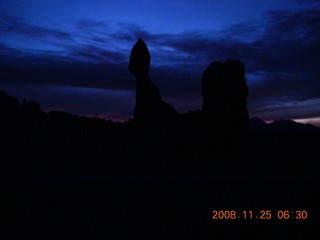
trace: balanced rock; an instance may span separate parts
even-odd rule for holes
[[[147,47],[143,40],[139,39],[132,49],[130,58],[129,67],[129,72],[135,76],[137,84],[136,95],[136,104],[134,112],[134,119],[141,122],[150,124],[157,123],[163,123],[173,121],[178,115],[175,109],[169,104],[163,101],[156,85],[152,83],[149,75],[148,74],[150,66],[150,55]]]

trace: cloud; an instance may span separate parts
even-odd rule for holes
[[[22,21],[16,18],[8,16],[1,16],[0,28],[0,32],[4,33],[19,34],[27,36],[27,37],[38,38],[43,40],[48,39],[55,39],[66,40],[70,41],[73,40],[72,36],[70,33],[56,29],[42,27],[25,23]]]
[[[180,34],[159,34],[146,31],[135,25],[124,23],[115,25],[105,22],[83,20],[76,23],[70,32],[33,26],[8,18],[0,24],[0,31],[21,34],[28,37],[40,39],[60,47],[61,52],[40,52],[20,51],[1,45],[1,58],[0,63],[1,81],[7,84],[11,83],[35,85],[70,86],[75,87],[126,91],[133,92],[135,88],[135,79],[127,72],[127,67],[130,51],[137,38],[143,38],[148,45],[152,58],[151,75],[153,80],[158,86],[163,97],[180,110],[201,108],[201,75],[209,63],[213,61],[222,61],[232,58],[240,59],[245,64],[250,95],[248,101],[250,113],[267,119],[290,118],[315,117],[318,113],[315,107],[317,102],[312,100],[319,98],[320,86],[319,80],[320,72],[320,59],[318,55],[320,51],[320,12],[315,10],[289,11],[271,11],[266,14],[263,22],[246,22],[232,25],[220,32],[187,32]]]
[[[262,105],[255,108],[250,108],[250,116],[258,116],[266,120],[285,119],[295,119],[314,118],[319,117],[319,109],[320,101],[319,97],[314,99],[311,99],[303,101],[291,101],[275,103],[267,105]]]

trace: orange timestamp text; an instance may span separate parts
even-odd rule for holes
[[[274,211],[270,210],[254,210],[256,211],[251,210],[247,211],[247,210],[242,211],[230,210],[213,210],[212,213],[212,220],[251,220],[255,219],[260,220],[271,220],[269,219],[278,220],[304,220],[308,219],[308,214],[307,210],[278,210]]]

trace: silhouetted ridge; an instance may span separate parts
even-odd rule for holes
[[[320,128],[308,123],[306,124],[300,123],[290,120],[282,120],[284,119],[274,121],[268,124],[266,123],[262,120],[256,117],[254,117],[249,120],[250,128],[252,131],[257,132],[279,133],[315,133],[320,132]]]
[[[14,97],[7,95],[4,91],[0,90],[0,108],[2,112],[3,113],[7,113],[15,111],[19,108],[19,101]]]
[[[242,171],[251,171],[247,165],[260,170],[254,171],[260,174],[264,166],[271,166],[275,164],[282,170],[296,170],[301,172],[301,165],[307,166],[302,171],[317,170],[318,159],[315,159],[319,143],[319,129],[309,124],[302,124],[283,120],[266,125],[262,120],[256,119],[250,120],[250,124],[259,127],[253,127],[251,134],[243,138],[224,138],[216,137],[203,127],[202,111],[192,111],[179,115],[174,123],[170,125],[162,125],[156,124],[158,119],[152,119],[147,115],[152,124],[150,128],[147,121],[137,125],[135,121],[130,121],[123,123],[115,123],[102,119],[86,118],[62,112],[43,113],[38,104],[33,101],[24,101],[20,106],[17,99],[0,91],[0,137],[2,141],[1,148],[0,174],[23,174],[74,175],[149,176],[199,176],[225,172],[229,174],[237,174]],[[165,113],[158,110],[155,117],[160,115],[160,119],[164,118]],[[261,132],[261,126],[267,130]],[[278,167],[273,169],[278,172]]]
[[[18,121],[22,122],[19,124],[28,124],[26,123],[36,124],[40,119],[43,120],[45,113],[41,110],[40,105],[36,102],[32,100],[28,102],[25,98],[20,106],[18,99],[15,98],[11,96],[8,96],[5,92],[1,91],[0,92],[0,109],[2,117],[2,120],[7,122],[9,125],[11,121],[15,122]]]
[[[204,72],[202,78],[203,108],[203,114],[206,125],[218,133],[232,133],[247,132],[249,128],[247,106],[248,90],[245,77],[245,68],[242,62],[238,60],[228,60],[224,63],[220,62],[214,62],[210,64]]]
[[[44,112],[41,109],[39,104],[35,101],[32,100],[30,101],[25,100],[27,99],[23,99],[23,102],[21,106],[21,109],[23,113],[28,115],[39,116],[39,117],[44,116]]]
[[[250,129],[254,131],[266,131],[267,129],[267,125],[268,127],[267,123],[266,123],[262,120],[256,117],[254,117],[249,120]]]
[[[319,132],[320,130],[320,128],[317,127],[310,124],[306,124],[298,123],[294,121],[290,120],[285,120],[281,119],[268,124],[269,131],[274,132],[285,132],[289,133],[307,132]]]
[[[129,67],[129,71],[135,76],[137,84],[136,97],[136,104],[134,112],[134,119],[138,121],[150,124],[157,123],[163,123],[170,122],[176,119],[178,115],[175,109],[169,104],[165,103],[162,99],[158,89],[156,85],[152,83],[150,78],[148,74],[150,66],[150,55],[147,47],[143,40],[139,39],[132,49],[130,57]]]

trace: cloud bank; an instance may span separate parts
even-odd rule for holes
[[[149,32],[136,25],[123,23],[111,24],[107,22],[83,20],[74,23],[73,28],[66,30],[31,25],[13,17],[5,16],[0,23],[0,33],[4,36],[0,42],[0,68],[1,78],[0,87],[13,95],[33,97],[29,94],[31,87],[37,99],[47,110],[60,108],[73,113],[88,115],[112,116],[116,119],[124,119],[132,117],[134,102],[135,80],[128,72],[127,67],[131,48],[138,38],[142,38],[147,43],[152,57],[150,74],[154,82],[158,85],[163,98],[182,112],[201,108],[202,99],[201,92],[201,76],[207,65],[214,61],[224,61],[231,58],[243,61],[246,67],[246,74],[249,91],[248,107],[251,116],[257,116],[267,120],[284,118],[288,119],[319,118],[319,102],[320,85],[319,81],[320,71],[320,45],[320,13],[316,10],[290,11],[269,11],[262,22],[244,22],[229,26],[222,31],[212,32],[195,31],[178,34],[159,34],[155,32]],[[63,108],[63,99],[71,94],[74,98],[68,108]],[[16,46],[14,39],[24,39],[27,47]],[[76,105],[90,98],[81,108]]]

